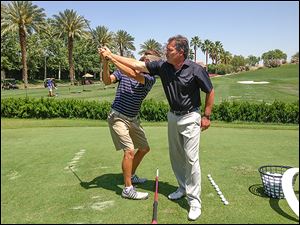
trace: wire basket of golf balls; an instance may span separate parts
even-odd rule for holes
[[[286,170],[287,170],[293,167],[287,166],[267,165],[265,166],[261,166],[258,170],[260,173],[261,179],[263,184],[264,192],[267,196],[272,197],[270,198],[282,199],[284,198],[284,194],[282,188],[282,177]],[[294,186],[296,178],[297,177],[294,177],[293,182],[293,186]]]

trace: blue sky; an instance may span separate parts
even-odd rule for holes
[[[109,28],[109,30],[115,32],[122,29],[126,31],[135,38],[134,44],[136,48],[135,55],[137,57],[140,50],[140,45],[150,38],[154,39],[162,44],[166,43],[169,37],[179,34],[186,36],[189,40],[195,36],[199,36],[201,40],[221,41],[224,49],[230,52],[234,55],[242,55],[246,57],[250,55],[260,56],[265,52],[276,49],[280,49],[287,54],[289,60],[292,55],[299,51],[299,1],[250,1],[246,2],[226,1],[217,1],[213,2],[201,1],[127,1],[33,1],[34,4],[45,9],[46,17],[51,17],[55,14],[62,12],[66,9],[72,9],[90,21],[92,28],[103,25]],[[204,55],[199,49],[197,55],[197,60],[205,61]]]

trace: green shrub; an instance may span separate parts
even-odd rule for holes
[[[6,98],[1,101],[1,117],[16,118],[55,118],[59,117],[64,118],[80,118],[106,120],[112,103],[106,101],[102,102],[94,101],[88,101],[73,99],[65,99],[59,100],[47,98],[42,98],[38,99],[34,98]],[[211,120],[217,120],[229,122],[236,121],[259,122],[284,123],[288,123],[299,124],[299,101],[292,103],[287,103],[278,101],[274,101],[272,104],[264,102],[257,104],[246,102],[234,102],[224,101],[218,105],[214,105],[211,117]],[[167,121],[167,114],[169,110],[169,105],[164,102],[156,101],[152,99],[144,101],[141,107],[140,118],[149,121]]]
[[[234,70],[233,71],[233,66],[228,64],[217,64],[215,68],[215,73],[221,75],[229,74],[233,72]]]

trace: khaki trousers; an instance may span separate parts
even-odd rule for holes
[[[201,207],[201,201],[200,197],[201,191],[201,175],[199,159],[200,131],[201,132],[200,124],[201,120],[201,115],[197,112],[193,112],[186,114],[182,116],[178,116],[172,113],[173,112],[168,112],[168,130],[169,152],[170,159],[172,168],[177,180],[180,190],[186,193],[188,204],[191,206]]]

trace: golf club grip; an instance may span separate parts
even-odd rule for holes
[[[153,213],[152,220],[151,224],[157,224],[157,213],[158,203],[156,200],[153,204]]]

